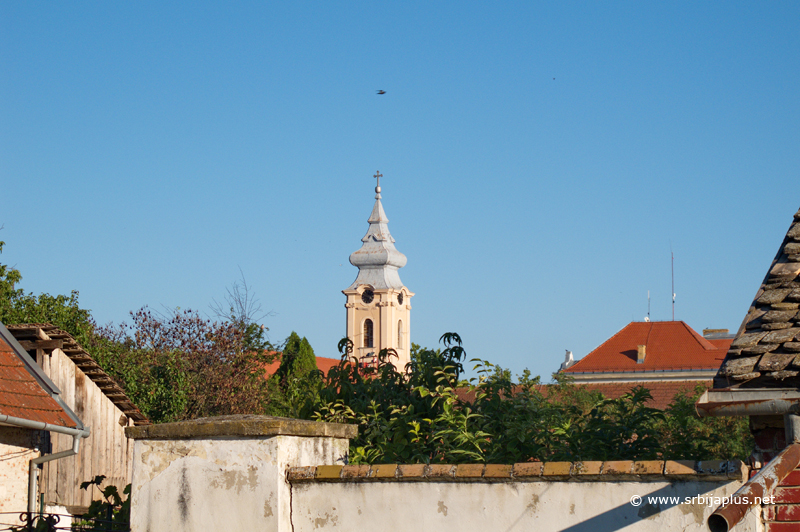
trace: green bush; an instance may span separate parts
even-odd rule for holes
[[[746,458],[753,446],[745,420],[738,418],[699,418],[692,408],[697,395],[680,393],[667,410],[662,411],[646,406],[652,395],[640,385],[618,399],[608,399],[571,382],[567,376],[555,375],[556,383],[546,387],[526,372],[515,383],[508,372],[486,361],[474,360],[478,378],[467,381],[462,378],[465,353],[458,334],[449,333],[442,336],[443,350],[429,350],[413,345],[411,362],[401,374],[389,361],[395,355],[390,349],[379,353],[377,366],[362,367],[350,355],[352,344],[346,339],[341,342],[342,362],[328,373],[307,416],[315,420],[358,424],[360,434],[351,442],[350,461],[356,463],[456,463],[470,462],[513,463],[535,460],[546,461]]]

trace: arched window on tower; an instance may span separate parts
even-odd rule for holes
[[[403,335],[403,329],[402,320],[398,320],[397,341],[397,345],[398,349],[402,349],[404,340]]]
[[[364,323],[363,342],[363,347],[374,347],[373,323],[371,319],[366,319]]]

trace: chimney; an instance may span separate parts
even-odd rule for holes
[[[733,338],[735,335],[730,335],[728,329],[703,329],[703,334],[704,338],[709,339],[722,339]]]
[[[638,345],[637,348],[637,364],[641,364],[644,362],[646,354],[646,345]]]

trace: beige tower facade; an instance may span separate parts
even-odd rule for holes
[[[388,229],[388,221],[381,202],[380,173],[377,173],[378,183],[375,189],[375,203],[369,219],[369,228],[362,240],[362,247],[350,255],[350,262],[359,269],[358,278],[343,292],[346,297],[346,335],[353,343],[353,355],[366,364],[372,363],[381,349],[394,349],[399,357],[389,359],[401,372],[410,360],[410,321],[411,299],[415,294],[404,287],[397,270],[406,264],[407,258],[395,248],[393,239]]]

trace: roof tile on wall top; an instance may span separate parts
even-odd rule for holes
[[[800,387],[800,211],[794,214],[792,223],[766,275],[730,348],[714,382],[714,388],[741,387]]]

